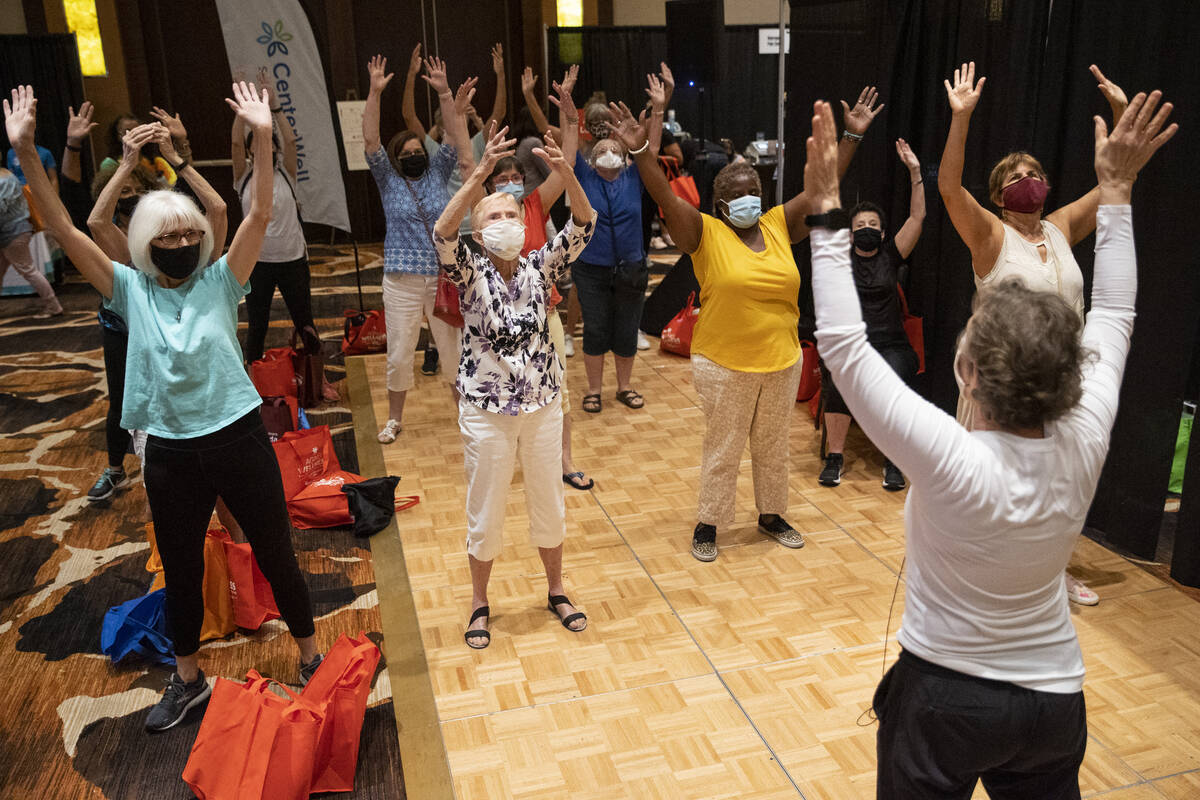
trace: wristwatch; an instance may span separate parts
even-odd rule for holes
[[[822,214],[806,215],[805,220],[805,225],[810,228],[825,228],[831,230],[846,229],[850,228],[850,216],[844,209],[834,208]]]

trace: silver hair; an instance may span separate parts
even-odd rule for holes
[[[158,190],[147,193],[139,199],[129,223],[127,238],[132,262],[135,267],[155,279],[162,273],[153,265],[150,255],[150,241],[165,233],[184,228],[199,230],[204,234],[200,242],[198,266],[206,266],[213,247],[213,231],[210,223],[191,198],[181,193],[168,190]]]

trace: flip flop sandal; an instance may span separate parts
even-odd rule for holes
[[[589,394],[584,396],[582,404],[583,410],[588,413],[599,413],[602,409],[602,403],[600,394]]]
[[[623,404],[632,409],[641,409],[644,405],[644,397],[634,390],[626,390],[617,392],[616,399]]]
[[[490,617],[490,607],[485,605],[475,610],[468,623],[468,629],[464,635],[464,639],[468,646],[474,649],[485,649],[490,643],[490,632],[485,629],[471,629],[470,626],[476,619],[483,617]],[[481,644],[471,644],[470,638],[484,637],[484,642]]]
[[[581,619],[586,621],[586,616],[583,612],[578,612],[570,614],[565,618],[561,617],[555,607],[559,604],[566,604],[573,605],[567,597],[562,595],[548,597],[548,610],[560,619],[560,621],[564,628],[574,633],[579,633],[586,629],[586,627],[579,629],[572,629],[569,624],[575,621]]]
[[[592,489],[594,485],[594,480],[588,479],[586,485],[579,482],[584,478],[585,474],[581,471],[571,473],[564,473],[562,477],[564,483],[566,483],[578,490],[585,491]]]

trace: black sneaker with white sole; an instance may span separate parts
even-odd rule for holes
[[[211,689],[201,669],[195,681],[186,684],[174,671],[167,681],[167,687],[159,701],[149,712],[145,721],[146,730],[155,732],[164,731],[175,726],[184,718],[189,710],[205,702],[211,694]]]
[[[430,376],[437,374],[439,361],[439,354],[436,348],[430,346],[425,349],[423,361],[421,367],[421,371],[423,375]]]
[[[844,469],[844,459],[842,453],[830,453],[826,456],[824,467],[818,478],[819,483],[824,486],[833,487],[839,485]]]
[[[901,471],[889,460],[885,459],[884,466],[882,486],[885,490],[892,491],[900,491],[904,489],[906,485],[905,479]]]
[[[126,486],[128,482],[127,476],[123,469],[108,466],[87,494],[87,499],[90,503],[106,500],[112,497],[118,488]]]

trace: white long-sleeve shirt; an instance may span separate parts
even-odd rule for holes
[[[1081,691],[1085,667],[1070,618],[1063,574],[1095,491],[1117,411],[1119,390],[1133,326],[1137,276],[1131,211],[1128,205],[1099,207],[1093,303],[1082,334],[1083,344],[1098,356],[1083,367],[1083,398],[1066,416],[1045,425],[1045,438],[1032,439],[997,431],[966,432],[954,419],[910,390],[868,343],[851,272],[849,231],[811,231],[814,293],[819,349],[852,413],[868,437],[911,479],[905,510],[908,573],[906,607],[898,637],[902,647],[923,659],[966,674],[1013,683],[1034,690],[1064,693]]]

